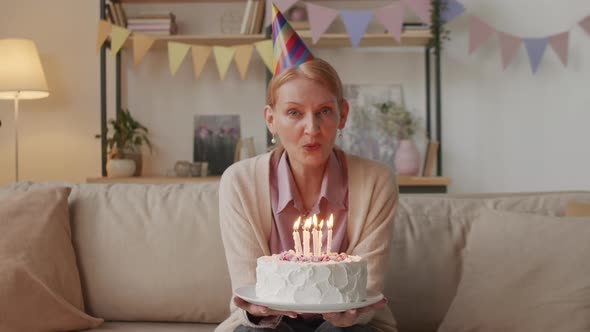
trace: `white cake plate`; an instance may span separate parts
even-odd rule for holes
[[[248,285],[235,290],[234,294],[248,302],[259,305],[265,306],[273,310],[286,311],[290,311],[300,313],[322,313],[339,312],[368,306],[376,303],[383,299],[383,294],[379,293],[377,294],[369,292],[367,294],[367,298],[365,301],[349,303],[331,304],[304,304],[284,303],[260,300],[256,295],[255,285]]]

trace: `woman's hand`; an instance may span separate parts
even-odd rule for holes
[[[258,317],[277,316],[282,315],[287,316],[293,318],[297,318],[297,313],[293,312],[277,311],[264,306],[253,304],[246,301],[241,298],[236,296],[233,300],[236,306],[248,312],[251,316]]]
[[[338,327],[348,327],[354,325],[360,315],[363,313],[383,308],[387,302],[385,298],[380,301],[374,304],[365,307],[354,309],[349,310],[342,312],[330,313],[326,313],[322,314],[324,320],[330,322],[333,326]]]

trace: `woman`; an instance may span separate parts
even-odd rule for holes
[[[314,59],[275,75],[268,85],[267,104],[264,110],[267,127],[281,146],[269,153],[236,163],[223,174],[220,185],[220,223],[233,289],[255,283],[256,258],[292,248],[292,224],[297,215],[334,213],[335,223],[333,247],[349,254],[362,256],[368,260],[368,290],[382,293],[393,218],[398,200],[395,176],[389,168],[376,162],[345,154],[335,147],[337,132],[345,127],[349,106],[343,97],[342,84],[335,70],[326,61]],[[395,331],[395,321],[384,300],[371,306],[339,313],[326,313],[319,316],[276,311],[249,303],[236,296],[231,302],[231,316],[218,327],[219,331],[258,331],[262,328],[281,331]]]

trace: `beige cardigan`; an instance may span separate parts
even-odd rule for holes
[[[255,283],[256,258],[270,254],[269,241],[271,230],[272,215],[269,182],[269,169],[271,152],[233,164],[224,173],[221,179],[219,193],[220,226],[233,289]],[[367,259],[369,276],[368,285],[370,291],[383,292],[386,267],[394,216],[398,201],[398,192],[394,174],[391,169],[379,163],[347,154],[349,202],[347,229],[347,235],[349,239],[348,254],[359,255]],[[368,323],[378,331],[397,331],[394,317],[387,306],[377,312],[373,312],[362,314],[357,323],[362,324]],[[236,307],[232,299],[230,303],[231,315],[217,327],[216,331],[227,332],[233,331],[240,325],[253,326],[248,320],[245,311]]]

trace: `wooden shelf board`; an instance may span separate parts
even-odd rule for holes
[[[134,177],[112,178],[105,177],[89,178],[85,179],[87,183],[125,183],[148,184],[163,184],[182,183],[205,182],[215,182],[220,180],[220,176],[196,177],[176,177],[154,176],[145,176],[141,177]],[[450,184],[451,180],[445,177],[416,177],[398,176],[397,181],[399,186],[446,186]]]
[[[197,45],[233,46],[243,44],[250,44],[256,42],[266,40],[265,36],[261,34],[249,34],[241,35],[181,35],[159,36],[152,36],[155,40],[153,48],[166,48],[167,42],[171,41]],[[429,43],[431,36],[430,32],[426,31],[407,31],[402,34],[401,44],[398,44],[394,38],[388,34],[365,34],[359,45],[361,47],[387,47],[398,46],[402,47],[425,46]],[[305,43],[313,48],[344,48],[351,47],[348,35],[344,33],[340,34],[324,34],[320,39],[316,45],[312,45],[311,36],[309,32],[303,31],[300,34]],[[132,37],[126,42],[126,47],[132,47]]]

